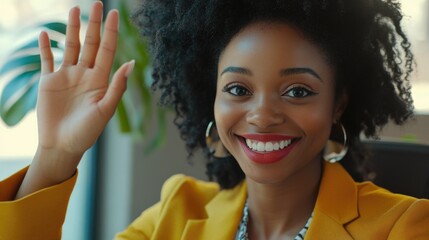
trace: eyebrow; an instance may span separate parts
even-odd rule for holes
[[[314,70],[310,68],[300,67],[296,68],[292,68],[282,69],[280,72],[280,76],[286,76],[298,74],[309,74],[313,76],[322,81],[323,81],[321,77]],[[245,75],[252,76],[253,74],[249,69],[241,67],[229,66],[224,69],[220,75],[222,76],[223,74],[228,72],[233,73],[243,74]]]
[[[253,75],[251,71],[248,69],[240,67],[229,66],[224,69],[220,75],[222,76],[223,74],[228,72],[233,73],[237,73],[251,76]]]
[[[297,74],[309,74],[313,76],[322,81],[322,79],[313,69],[309,68],[302,67],[300,68],[293,68],[283,69],[280,71],[280,75],[283,76],[285,76]]]

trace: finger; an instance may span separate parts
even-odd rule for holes
[[[87,29],[83,47],[82,55],[80,60],[81,64],[87,67],[94,67],[94,62],[96,57],[100,42],[100,29],[102,20],[103,10],[103,4],[99,1],[94,3],[91,11],[88,28]]]
[[[122,65],[115,73],[104,97],[100,100],[99,105],[100,109],[108,116],[112,116],[113,115],[118,104],[122,96],[126,89],[126,82],[129,76],[132,72],[134,68],[135,62],[134,60]]]
[[[79,30],[80,32],[80,9],[77,7],[75,7],[70,10],[66,33],[65,52],[64,56],[63,65],[67,66],[68,65],[74,65],[77,63],[80,49]]]
[[[109,12],[109,13],[106,19],[103,35],[101,42],[96,59],[95,63],[95,67],[101,70],[105,77],[109,76],[113,61],[116,50],[117,41],[118,27],[119,22],[118,15],[118,10],[113,10]]]
[[[47,74],[53,72],[54,64],[54,60],[53,55],[51,50],[50,41],[48,34],[46,32],[42,31],[39,36],[39,46],[41,62],[41,73],[42,75]]]

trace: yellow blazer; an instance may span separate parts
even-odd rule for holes
[[[305,239],[341,239],[388,240],[429,239],[429,201],[391,193],[368,182],[356,184],[340,164],[325,164],[318,197],[315,206],[313,219]],[[226,239],[233,240],[242,215],[242,211],[247,194],[246,182],[230,190],[220,190],[217,184],[200,181],[183,175],[174,175],[164,185],[161,195],[161,201],[142,213],[125,231],[117,235],[115,239],[157,239],[161,240],[198,239]],[[11,201],[25,174],[25,169],[0,183],[0,240],[41,239],[60,239],[62,225],[68,200],[77,176],[61,184],[40,191],[16,201]]]
[[[0,182],[0,240],[50,240],[61,239],[61,234],[62,226],[64,222],[69,198],[73,189],[77,177],[77,173],[70,179],[62,183],[39,191],[17,200],[13,200],[20,186],[28,168],[25,168],[8,178]]]
[[[429,201],[391,193],[369,182],[361,183],[355,183],[341,165],[325,163],[321,183],[312,221],[305,237],[306,240],[316,239],[343,240],[353,239],[372,240],[406,240],[429,239]],[[116,239],[155,239],[159,240],[170,239],[197,239],[212,240],[226,239],[233,240],[235,236],[241,218],[247,191],[245,182],[231,190],[220,190],[217,184],[200,181],[181,175],[176,175],[169,179],[165,184],[162,190],[160,202],[146,211],[138,218],[123,232],[117,235]]]

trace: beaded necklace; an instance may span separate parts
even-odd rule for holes
[[[249,240],[248,231],[247,227],[249,222],[248,202],[247,199],[243,210],[243,216],[237,232],[236,235],[235,240]],[[313,212],[307,221],[305,225],[294,239],[295,240],[303,240],[311,222],[313,216]]]

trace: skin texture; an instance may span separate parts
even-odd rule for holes
[[[39,85],[37,108],[39,143],[36,154],[19,190],[15,198],[20,198],[40,189],[60,183],[73,175],[85,151],[93,145],[112,116],[121,97],[126,88],[126,80],[133,68],[134,62],[125,63],[117,70],[112,79],[112,83],[109,86],[109,77],[116,49],[116,43],[118,28],[118,10],[113,10],[107,15],[102,39],[100,35],[103,7],[101,2],[94,2],[90,16],[90,20],[81,56],[79,56],[80,48],[79,34],[80,24],[79,16],[80,10],[76,7],[70,10],[67,28],[66,47],[63,62],[58,70],[54,72],[53,55],[49,43],[49,38],[46,32],[41,33],[39,39],[39,45],[42,63],[42,73]]]
[[[214,108],[215,118],[220,137],[225,146],[235,158],[246,175],[248,187],[250,219],[250,237],[256,239],[276,239],[293,238],[304,225],[314,207],[321,174],[321,152],[329,136],[332,124],[339,119],[346,104],[346,96],[341,97],[337,103],[334,97],[334,69],[328,63],[322,51],[314,44],[308,41],[301,33],[290,26],[282,23],[259,22],[251,24],[243,29],[229,42],[219,59],[217,89]],[[299,139],[291,152],[279,161],[268,164],[262,164],[251,160],[244,151],[245,146],[241,143],[245,134],[256,134],[260,135],[273,134],[289,136]],[[308,70],[291,71],[298,68]]]

